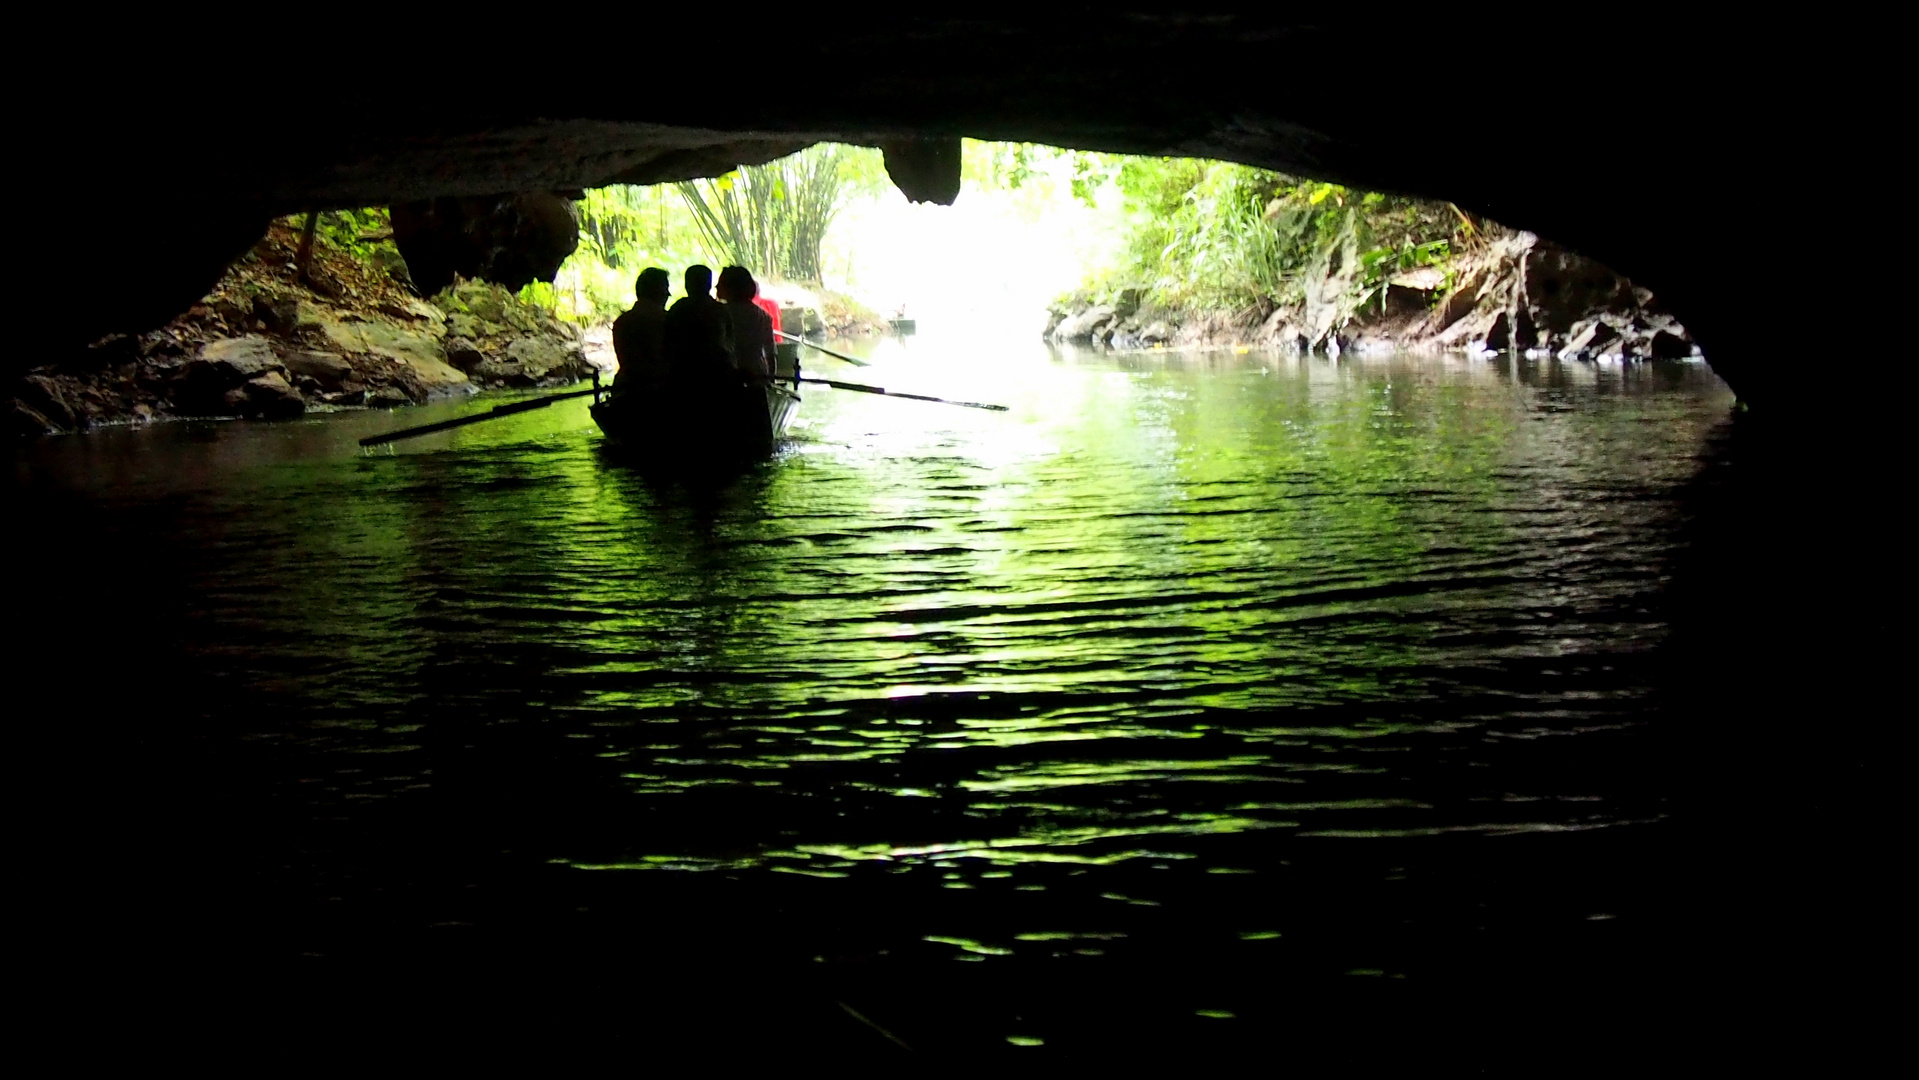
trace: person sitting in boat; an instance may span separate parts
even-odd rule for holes
[[[672,305],[664,317],[664,347],[671,378],[677,382],[694,384],[709,383],[729,377],[733,372],[731,320],[724,306],[711,295],[712,271],[707,266],[697,264],[685,270],[686,295]]]
[[[771,317],[753,301],[759,291],[758,284],[747,269],[736,265],[727,267],[721,272],[717,294],[723,302],[731,324],[733,347],[733,366],[738,373],[751,381],[764,382],[773,373],[776,350]]]
[[[630,389],[635,384],[657,384],[665,381],[668,375],[665,341],[666,302],[670,294],[669,275],[663,268],[649,267],[641,272],[635,282],[636,304],[613,323],[612,342],[620,365],[613,383],[616,392]]]

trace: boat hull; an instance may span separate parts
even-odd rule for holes
[[[589,411],[614,448],[639,454],[662,464],[737,460],[768,456],[776,447],[802,400],[793,385],[782,382],[756,385],[746,384],[690,391],[634,389],[595,402]]]

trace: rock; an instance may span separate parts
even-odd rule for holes
[[[1383,297],[1377,302],[1380,314],[1388,318],[1415,315],[1425,311],[1429,306],[1431,291],[1402,285],[1396,280],[1385,285]]]
[[[1514,340],[1511,314],[1505,310],[1500,310],[1493,313],[1482,334],[1476,336],[1482,350],[1500,351],[1513,347]]]
[[[1156,320],[1139,331],[1138,338],[1141,343],[1149,345],[1166,342],[1172,338],[1172,332],[1165,322],[1161,320]]]
[[[474,368],[485,359],[478,346],[467,336],[454,336],[447,339],[444,346],[449,364],[458,369],[471,375]]]
[[[352,365],[338,354],[319,351],[298,351],[288,353],[284,359],[285,370],[296,376],[312,380],[316,386],[327,391],[337,391],[353,372]]]
[[[484,325],[478,317],[466,312],[449,312],[446,316],[445,326],[449,341],[455,338],[474,340],[484,336]]]
[[[1691,339],[1646,290],[1637,288],[1605,266],[1521,231],[1496,241],[1464,271],[1461,284],[1424,318],[1415,322],[1405,337],[1445,347],[1539,350],[1564,360],[1579,358],[1664,355],[1679,357],[1691,355]]]
[[[196,362],[236,384],[269,372],[284,369],[284,365],[275,352],[270,341],[263,336],[250,334],[234,338],[222,339],[210,342],[203,347]]]
[[[300,303],[297,299],[260,296],[254,299],[252,315],[269,331],[281,335],[291,334],[299,324]]]
[[[445,350],[436,337],[423,330],[404,327],[382,320],[343,318],[324,312],[318,312],[318,329],[338,352],[385,358],[408,369],[407,379],[418,384],[424,394],[467,381],[467,374],[448,364]]]
[[[17,438],[25,438],[51,434],[58,434],[63,430],[43,414],[16,398],[9,412],[7,421],[9,434]]]
[[[412,404],[412,398],[402,389],[391,386],[382,386],[365,391],[364,402],[369,407],[397,407]]]
[[[1575,323],[1569,330],[1565,345],[1558,351],[1557,358],[1563,361],[1576,359],[1590,348],[1602,325],[1597,319],[1587,319]]]
[[[520,364],[499,360],[487,359],[476,365],[471,374],[472,380],[489,386],[522,388],[537,385],[537,377],[530,375]]]
[[[1431,265],[1415,267],[1392,275],[1389,280],[1390,286],[1430,294],[1444,287],[1445,273],[1440,267]]]
[[[480,197],[448,197],[392,205],[391,214],[395,244],[416,286],[425,294],[436,294],[453,284],[457,276],[497,283],[515,292],[534,280],[552,281],[561,263],[578,247],[579,225],[571,200],[552,192],[536,191]]]
[[[483,282],[463,282],[453,288],[451,298],[463,311],[484,322],[498,324],[506,320],[507,298],[496,290],[487,288]]]
[[[1142,296],[1141,290],[1137,288],[1127,288],[1121,290],[1114,305],[1114,313],[1122,319],[1127,319],[1134,315],[1139,309]]]
[[[439,308],[416,299],[407,298],[403,301],[387,300],[379,304],[377,309],[380,313],[399,320],[424,321],[434,327],[444,328],[446,316]]]
[[[222,339],[207,343],[195,358],[180,366],[173,378],[170,394],[178,411],[186,415],[233,415],[232,405],[227,399],[228,393],[262,376],[275,373],[284,384],[284,365],[266,338],[255,334],[236,338]]]
[[[1691,341],[1683,334],[1664,329],[1652,333],[1648,349],[1650,356],[1657,359],[1685,359],[1691,357],[1693,347]]]
[[[884,167],[897,188],[912,202],[928,202],[951,206],[961,190],[961,141],[958,137],[936,136],[885,140],[881,142]]]
[[[1054,332],[1054,340],[1070,343],[1088,343],[1092,341],[1098,328],[1103,324],[1113,319],[1117,311],[1112,305],[1095,305],[1077,314],[1068,317],[1060,322]]]
[[[373,260],[391,279],[408,288],[418,290],[409,272],[404,258],[395,247],[382,246],[374,250]]]
[[[83,426],[82,414],[76,410],[73,402],[69,401],[54,378],[41,374],[31,374],[23,377],[19,390],[17,402],[58,430],[71,430]]]
[[[279,371],[271,371],[250,380],[223,395],[222,400],[229,413],[267,419],[280,419],[296,417],[305,413],[305,403],[301,396]]]
[[[547,338],[523,337],[511,342],[506,351],[507,362],[518,365],[527,376],[537,381],[574,377],[584,365],[584,358],[577,345],[558,342]]]
[[[253,317],[253,303],[251,299],[222,294],[211,297],[207,305],[213,314],[230,328],[244,328]]]
[[[1517,304],[1539,328],[1566,334],[1575,322],[1600,311],[1630,313],[1641,306],[1629,282],[1601,264],[1534,237],[1518,258],[1521,269]]]

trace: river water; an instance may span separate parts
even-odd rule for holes
[[[848,344],[876,365],[819,373],[1011,407],[1005,415],[817,389],[776,459],[723,481],[678,482],[610,461],[581,401],[361,454],[357,436],[475,410],[476,402],[282,422],[166,424],[39,441],[14,456],[13,504],[59,527],[30,557],[87,612],[87,664],[71,706],[108,734],[71,768],[116,777],[86,858],[124,865],[135,899],[92,899],[159,945],[252,970],[302,972],[350,998],[425,964],[485,983],[486,972],[556,964],[571,972],[756,973],[728,1022],[744,1032],[845,1021],[835,1039],[1060,1047],[1147,1031],[1170,1041],[1255,1029],[1307,1000],[1369,1009],[1422,985],[1461,994],[1598,970],[1663,942],[1674,797],[1670,585],[1685,544],[1686,491],[1712,460],[1733,399],[1701,364],[1619,367],[1427,357],[1298,358],[1230,350],[1099,355],[913,341]]]

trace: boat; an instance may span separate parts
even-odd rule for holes
[[[670,465],[742,460],[769,456],[777,446],[800,403],[800,364],[797,347],[777,346],[772,380],[765,382],[738,381],[693,387],[662,384],[616,390],[601,389],[596,376],[591,414],[614,450],[642,455],[650,464]],[[755,296],[753,301],[776,327],[782,324],[783,310],[767,297]]]
[[[797,364],[764,383],[742,382],[695,390],[665,386],[598,392],[589,411],[613,448],[641,455],[660,464],[765,457],[774,451],[800,404]]]

